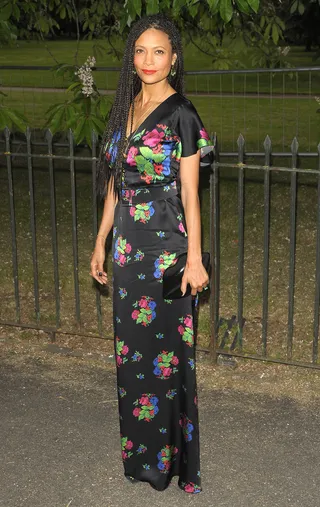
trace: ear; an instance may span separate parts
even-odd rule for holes
[[[175,52],[172,57],[172,65],[174,65],[176,63],[177,59],[177,55]]]

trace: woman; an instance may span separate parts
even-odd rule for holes
[[[180,35],[173,23],[163,15],[153,15],[141,19],[134,24],[128,37],[117,92],[104,139],[102,157],[98,172],[98,190],[104,198],[104,211],[91,262],[91,275],[101,284],[106,284],[108,279],[103,267],[105,256],[105,240],[113,226],[113,291],[115,344],[122,453],[126,478],[132,481],[145,481],[161,492],[168,486],[173,476],[179,475],[179,486],[187,492],[196,493],[200,491],[199,442],[193,323],[194,296],[208,284],[208,276],[201,259],[200,216],[198,190],[200,148],[209,144],[209,138],[194,107],[183,95],[183,59]],[[181,286],[183,294],[190,283],[193,295],[173,300],[164,300],[162,294],[162,279],[164,270],[173,263],[179,254],[187,251],[187,263]]]

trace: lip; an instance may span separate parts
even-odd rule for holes
[[[142,69],[142,72],[146,74],[150,74],[150,75],[155,73],[158,71],[154,70]]]

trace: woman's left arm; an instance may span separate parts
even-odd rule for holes
[[[181,194],[182,203],[184,208],[187,228],[188,240],[188,245],[187,262],[181,285],[181,290],[184,295],[188,282],[191,286],[191,291],[192,295],[196,295],[197,291],[201,291],[209,283],[209,277],[202,263],[201,248],[201,232],[200,205],[198,192],[199,182],[200,149],[196,154],[186,157],[181,157],[180,166]]]

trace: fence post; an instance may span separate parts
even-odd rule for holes
[[[50,212],[51,228],[52,250],[53,257],[54,279],[55,290],[56,320],[56,327],[59,328],[61,324],[60,317],[60,300],[59,277],[58,252],[57,239],[56,203],[55,186],[55,182],[53,162],[53,137],[51,131],[47,129],[45,136],[47,142],[48,148],[49,179],[50,197]]]
[[[80,302],[79,282],[78,269],[78,246],[77,223],[77,211],[76,194],[75,173],[74,150],[74,139],[73,134],[71,129],[69,129],[68,137],[69,145],[70,167],[71,189],[72,217],[72,236],[73,258],[74,286],[75,299],[76,317],[77,324],[81,327]]]
[[[238,327],[238,342],[240,351],[242,351],[243,323],[243,302],[244,280],[244,166],[244,150],[245,142],[244,137],[240,134],[237,141],[238,147],[238,309],[237,313]]]
[[[33,272],[34,288],[34,299],[36,320],[39,324],[40,316],[39,288],[38,273],[38,260],[37,255],[36,232],[35,207],[34,190],[34,185],[33,168],[32,161],[31,138],[31,131],[28,126],[26,130],[27,152],[28,175],[29,183],[30,214],[30,224],[32,243]]]
[[[216,132],[213,139],[214,151],[214,159],[211,167],[210,180],[210,249],[211,267],[210,284],[211,288],[210,307],[210,323],[211,321],[210,343],[209,348],[212,362],[217,364],[217,348],[219,317],[219,283],[220,261],[219,227],[219,147]]]
[[[18,268],[17,248],[16,233],[16,222],[15,213],[14,194],[13,179],[11,159],[11,141],[10,143],[11,134],[7,126],[4,130],[5,138],[5,153],[7,165],[8,181],[9,198],[10,212],[10,226],[11,230],[12,252],[13,276],[15,299],[16,321],[20,324],[20,300],[19,291]]]
[[[264,231],[263,254],[263,280],[262,297],[263,301],[262,316],[262,355],[267,356],[267,336],[268,314],[268,293],[269,271],[269,237],[270,215],[270,176],[271,154],[272,145],[270,137],[267,135],[264,142],[265,156],[264,179]]]
[[[95,242],[98,229],[98,224],[97,201],[96,183],[97,167],[97,158],[96,160],[97,152],[97,137],[95,131],[92,131],[92,201],[93,223],[93,247],[95,246]],[[102,335],[102,316],[101,299],[101,295],[100,291],[97,287],[95,291],[96,299],[96,305],[97,317],[98,329],[99,335]]]
[[[294,306],[294,293],[295,271],[295,260],[296,238],[296,211],[297,189],[297,173],[295,170],[297,167],[297,158],[299,145],[296,137],[295,136],[291,144],[292,160],[292,166],[290,190],[290,239],[289,256],[290,254],[289,263],[289,272],[288,309],[288,322],[287,345],[287,359],[292,359],[293,328]]]
[[[320,142],[317,147],[318,155],[318,167],[319,173],[318,177],[317,208],[317,226],[316,247],[315,288],[314,311],[313,341],[312,362],[316,363],[318,359],[318,348],[319,326],[319,315],[320,293]]]

